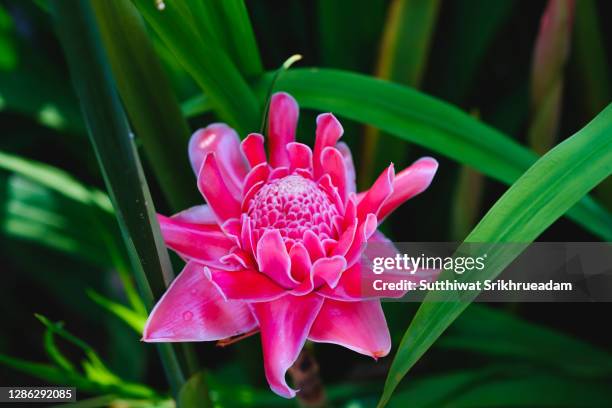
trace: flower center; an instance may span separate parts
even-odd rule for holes
[[[320,239],[333,238],[334,233],[333,218],[339,214],[336,208],[332,203],[325,192],[320,189],[313,181],[298,175],[291,175],[275,180],[263,186],[255,195],[249,204],[248,213],[254,223],[253,232],[259,237],[265,229],[278,229],[283,237],[300,241],[307,230],[314,232]]]

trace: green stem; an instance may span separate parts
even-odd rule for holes
[[[154,295],[160,295],[165,288],[163,276],[167,284],[174,277],[155,216],[155,211],[127,121],[114,86],[111,74],[102,49],[100,40],[89,4],[84,0],[53,0],[50,4],[56,28],[65,52],[69,68],[87,125],[89,136],[93,146],[112,201],[116,211],[123,238],[127,247],[138,289],[148,310],[153,306]],[[176,355],[169,344],[160,344],[158,350],[173,394],[177,395],[185,380]]]

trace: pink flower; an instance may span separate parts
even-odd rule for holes
[[[299,113],[296,101],[287,93],[278,93],[272,96],[268,121],[268,162],[262,134],[251,133],[241,143],[236,132],[225,124],[213,124],[194,133],[189,144],[189,156],[197,178],[198,187],[208,204],[190,208],[170,218],[160,215],[159,219],[166,244],[188,263],[150,314],[142,339],[149,342],[201,341],[221,340],[257,330],[261,332],[266,377],[272,390],[283,397],[293,397],[296,393],[285,382],[285,373],[294,362],[307,339],[317,342],[334,343],[375,358],[387,355],[391,346],[389,333],[379,299],[361,296],[361,257],[365,244],[372,241],[392,244],[376,230],[378,223],[404,202],[427,188],[437,170],[437,162],[431,158],[422,158],[396,176],[392,164],[380,176],[368,191],[355,194],[355,172],[349,148],[339,141],[344,129],[331,113],[318,115],[314,150],[294,140]]]

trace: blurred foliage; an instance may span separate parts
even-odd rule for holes
[[[95,20],[72,36],[72,46],[100,34],[104,45],[93,60],[85,45],[80,58],[64,59],[46,1],[26,2],[2,0],[0,4],[0,117],[5,135],[0,141],[0,231],[2,235],[3,283],[0,287],[0,307],[8,313],[0,337],[0,382],[26,385],[38,382],[77,385],[80,399],[73,407],[173,407],[177,403],[167,395],[163,368],[151,346],[137,342],[152,299],[136,290],[134,277],[141,259],[148,265],[159,261],[160,244],[155,222],[143,223],[138,214],[156,209],[167,214],[193,199],[195,188],[184,150],[188,131],[216,120],[228,121],[243,135],[259,128],[275,70],[291,55],[302,54],[304,61],[279,76],[274,88],[292,92],[304,108],[298,137],[310,143],[314,113],[329,109],[341,117],[358,168],[366,168],[359,181],[372,179],[384,160],[405,163],[424,153],[441,159],[440,172],[430,190],[400,210],[388,227],[396,240],[462,240],[487,210],[491,211],[471,233],[469,239],[611,240],[610,214],[588,196],[567,214],[585,228],[560,220],[547,227],[609,172],[610,108],[593,124],[577,132],[610,103],[610,61],[612,29],[604,23],[612,8],[606,1],[577,0],[573,34],[563,27],[556,33],[572,43],[562,75],[564,94],[555,123],[559,140],[578,134],[540,160],[526,146],[531,113],[543,107],[529,98],[534,49],[543,41],[538,33],[545,2],[458,0],[424,2],[417,0],[301,1],[123,0],[112,5],[92,0]],[[541,304],[502,309],[473,304],[461,315],[462,306],[426,304],[413,320],[418,304],[385,304],[395,349],[405,330],[432,328],[401,346],[391,372],[401,374],[415,364],[390,400],[389,406],[594,406],[608,406],[611,400],[611,335],[603,328],[610,311],[608,304],[574,305],[560,313],[544,313]],[[189,376],[177,399],[184,406],[196,406],[207,394],[215,407],[280,407],[297,405],[272,394],[264,382],[258,341],[249,339],[226,349],[198,345],[196,363],[207,369]],[[315,348],[331,404],[341,407],[372,407],[378,401],[392,358],[374,363],[333,346],[319,345]],[[64,33],[83,23],[77,9],[88,2],[79,1],[59,12]],[[118,212],[114,210],[86,138],[88,128],[92,133]],[[117,214],[132,227],[122,236],[140,249],[137,261],[122,243]],[[38,314],[44,331],[32,316],[37,311],[63,318],[75,333]],[[609,176],[596,193],[603,203],[611,203]],[[365,132],[381,132],[375,150],[364,144]],[[147,284],[157,280],[156,293],[163,289],[161,274],[148,268]],[[176,354],[182,371],[193,365],[188,352]],[[547,79],[564,68],[565,59],[543,74]],[[499,262],[512,260],[510,254],[501,254]],[[130,205],[140,192],[140,207]],[[78,100],[69,82],[76,81]],[[92,80],[98,69],[107,73]]]

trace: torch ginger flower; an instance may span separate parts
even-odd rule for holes
[[[341,124],[331,113],[318,115],[314,150],[294,140],[299,113],[296,101],[287,93],[275,93],[271,100],[268,121],[267,157],[262,134],[251,133],[241,143],[236,132],[225,124],[217,123],[194,132],[189,144],[189,157],[197,178],[198,188],[208,203],[185,210],[172,217],[158,216],[166,246],[176,251],[187,264],[149,315],[142,340],[149,342],[206,341],[222,340],[245,333],[260,331],[264,358],[265,374],[272,390],[283,397],[294,397],[296,391],[288,386],[285,379],[286,371],[295,361],[306,340],[336,344],[375,358],[387,355],[392,344],[379,298],[362,296],[360,279],[364,246],[369,242],[391,243],[377,231],[377,224],[404,202],[427,188],[437,169],[437,162],[431,158],[423,158],[395,176],[393,165],[386,168],[367,192],[355,194],[355,172],[350,152],[346,144],[338,142],[343,132]]]

